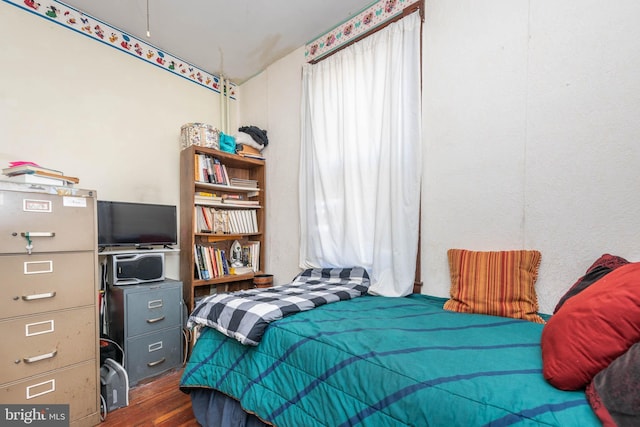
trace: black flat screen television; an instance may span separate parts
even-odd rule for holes
[[[177,217],[176,206],[169,205],[108,201],[97,200],[98,237],[98,248],[122,246],[144,248],[159,245],[168,246],[177,244]]]

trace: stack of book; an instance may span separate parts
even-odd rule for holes
[[[265,156],[262,156],[261,151],[249,145],[245,144],[237,144],[236,148],[236,154],[240,155],[244,157],[256,159],[261,160],[265,160]]]
[[[75,184],[79,183],[79,179],[75,177],[67,176],[61,171],[44,167],[31,162],[20,162],[10,162],[10,167],[2,169],[2,173],[11,181],[18,182],[36,184],[41,184],[59,186],[66,186],[70,187]]]
[[[236,178],[232,177],[231,179],[230,177],[230,185],[235,187],[250,188],[258,188],[258,185],[257,180],[248,179]]]
[[[205,205],[216,205],[222,203],[223,197],[212,193],[199,191],[194,194],[194,200],[196,204]]]
[[[253,200],[247,199],[241,194],[222,194],[222,202],[227,205],[246,206],[259,206],[259,200]]]

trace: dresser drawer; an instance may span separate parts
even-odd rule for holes
[[[180,286],[156,288],[152,285],[147,285],[145,292],[131,292],[126,295],[127,336],[128,338],[170,327],[181,326],[182,298],[182,292]]]
[[[98,412],[98,401],[96,391],[98,387],[97,381],[98,375],[98,369],[95,359],[91,361],[38,376],[0,387],[0,400],[5,404],[70,404],[69,412],[72,426],[74,421]]]
[[[23,255],[0,255],[0,271],[3,277],[0,289],[0,298],[3,308],[0,318],[9,317],[79,306],[94,304],[95,295],[94,286],[96,266],[94,252],[79,252],[77,253],[58,253]]]
[[[179,366],[181,362],[182,346],[182,334],[180,326],[127,340],[126,344],[127,360],[126,370],[129,376],[130,385],[136,384],[140,379],[156,375],[165,371]]]
[[[95,313],[93,306],[85,308],[61,311],[19,318],[0,322],[0,335],[3,339],[3,344],[0,348],[0,384],[6,383],[91,359],[95,358],[97,345]]]
[[[40,193],[28,193],[9,191],[0,191],[0,253],[14,253],[23,254],[27,253],[26,247],[28,243],[25,233],[30,233],[33,253],[59,251],[94,250],[97,246],[96,238],[95,203],[95,198],[79,196],[62,196]]]

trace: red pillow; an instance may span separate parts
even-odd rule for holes
[[[640,263],[630,263],[614,270],[578,294],[567,300],[561,309],[549,319],[542,333],[541,341],[544,377],[555,387],[566,390],[575,390],[584,388],[598,372],[605,368],[615,359],[640,340]]]
[[[604,254],[596,260],[586,272],[565,294],[559,301],[553,312],[555,314],[569,298],[576,295],[588,287],[596,281],[617,268],[630,262],[625,259],[618,256],[608,254]]]

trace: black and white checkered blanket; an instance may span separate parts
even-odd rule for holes
[[[205,298],[195,308],[188,319],[187,327],[192,328],[198,325],[208,326],[246,345],[258,345],[269,323],[295,313],[308,310],[328,303],[351,299],[366,294],[370,283],[368,274],[364,268],[354,267],[352,268],[342,268],[308,269],[299,274],[290,284],[267,288],[258,288],[230,293],[214,295]]]

